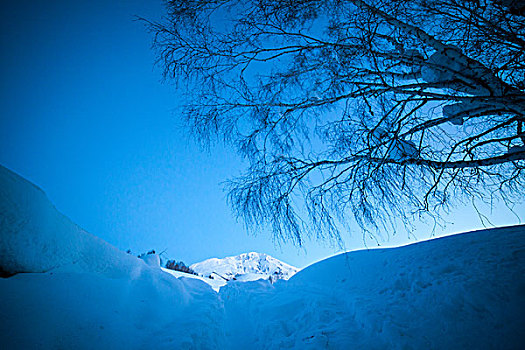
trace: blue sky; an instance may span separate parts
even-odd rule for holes
[[[150,48],[151,39],[141,23],[134,21],[135,14],[152,20],[162,17],[162,2],[153,0],[36,1],[21,0],[2,3],[0,30],[2,53],[0,89],[0,163],[40,186],[59,210],[88,231],[124,250],[129,248],[138,253],[152,249],[167,250],[167,257],[182,260],[189,264],[211,257],[221,257],[249,251],[265,252],[294,265],[301,267],[337,252],[332,247],[308,241],[305,250],[286,245],[275,247],[268,233],[262,232],[256,237],[247,235],[242,224],[236,222],[227,206],[220,182],[239,173],[242,163],[232,150],[218,146],[207,152],[200,149],[189,137],[177,118],[178,94],[174,87],[162,84],[159,70],[154,68],[154,54]],[[481,228],[482,224],[472,208],[459,208],[447,218],[454,223],[438,234]],[[497,208],[490,216],[495,225],[517,224],[518,220],[505,208]],[[346,239],[347,248],[354,249],[363,245],[359,232]],[[407,243],[406,234],[401,233],[385,245]],[[424,239],[429,237],[430,228],[422,225],[418,237]],[[525,212],[523,205],[515,211]]]

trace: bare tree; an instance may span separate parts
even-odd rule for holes
[[[210,0],[172,1],[167,2],[167,16],[162,23],[147,22],[155,36],[154,43],[165,78],[185,88],[187,100],[183,114],[200,141],[221,139],[232,144],[250,163],[243,175],[228,182],[229,200],[234,210],[251,228],[270,223],[276,239],[291,240],[300,246],[306,234],[337,241],[348,222],[356,221],[364,231],[373,235],[395,229],[399,221],[409,229],[414,221],[426,218],[438,223],[440,215],[456,202],[504,201],[510,207],[524,196],[525,136],[525,7],[516,0],[269,0],[262,1]]]

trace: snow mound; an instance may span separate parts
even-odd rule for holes
[[[251,338],[251,348],[260,349],[525,349],[525,248],[525,225],[460,234],[396,248],[356,251],[336,256],[305,268],[285,283],[276,283],[273,291],[262,285],[237,284],[234,291],[237,306],[234,313],[226,313],[230,323],[243,328]],[[245,344],[242,339],[233,336],[230,342],[234,344]],[[229,285],[220,290],[231,295],[233,286]],[[256,302],[252,299],[254,294],[258,295]]]
[[[236,279],[246,281],[251,281],[261,279],[270,279],[273,281],[281,279],[287,280],[296,273],[299,269],[285,263],[264,253],[251,252],[221,259],[215,258],[210,259],[192,265],[189,267],[202,276],[206,277],[211,276],[215,279],[231,280]]]
[[[160,268],[161,263],[160,256],[157,254],[147,254],[142,256],[139,257],[139,259],[143,260],[148,266],[157,267],[155,268]]]
[[[191,266],[197,270],[241,277],[228,283],[217,281],[213,291],[207,278],[159,268],[156,257],[149,257],[152,266],[115,248],[81,229],[54,208],[41,190],[12,172],[0,166],[0,267],[7,272],[31,272],[0,279],[0,330],[4,349],[235,349],[525,349],[525,225],[486,230],[445,237],[397,248],[354,251],[327,259],[304,269],[288,280],[282,279],[273,284],[266,279],[250,280],[280,272],[284,277],[297,270],[264,254],[250,253],[223,259],[213,259]]]
[[[2,349],[159,349],[224,349],[222,304],[213,290],[205,282],[182,278],[178,279],[159,271],[157,274],[151,270],[134,279],[120,278],[108,278],[98,274],[81,272],[39,273],[26,273],[0,280],[0,295],[2,302],[0,309],[0,332],[2,336]]]
[[[137,276],[146,266],[142,261],[119,250],[101,239],[90,234],[75,224],[55,208],[41,189],[23,178],[0,165],[0,268],[7,273],[54,271],[58,269],[73,271],[97,272],[111,277],[126,276]]]
[[[223,303],[208,284],[200,280],[185,278],[174,278],[160,269],[157,255],[150,254],[145,261],[120,251],[106,242],[86,232],[56,210],[42,190],[0,165],[0,267],[4,272],[17,274],[8,278],[0,278],[0,329],[2,349],[128,349],[223,349]]]
[[[227,282],[225,280],[221,279],[212,279],[183,272],[179,271],[177,271],[165,268],[161,268],[162,270],[163,271],[177,278],[185,278],[190,279],[199,280],[207,284],[214,290],[219,293],[220,288],[224,286]]]

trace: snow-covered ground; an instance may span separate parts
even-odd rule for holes
[[[223,279],[212,279],[204,277],[191,274],[164,268],[160,268],[164,271],[173,276],[177,278],[185,278],[197,280],[201,281],[209,285],[214,291],[219,292],[220,288],[226,285],[227,281]]]
[[[365,250],[338,255],[302,270],[288,280],[279,280],[274,285],[265,280],[247,282],[231,281],[216,292],[198,276],[178,277],[186,274],[162,270],[149,256],[148,263],[120,251],[81,229],[55,209],[40,190],[14,173],[0,167],[0,266],[7,272],[26,272],[0,279],[0,349],[354,349],[525,349],[525,225],[455,235],[397,248]]]
[[[318,349],[323,348],[346,349],[525,349],[525,226],[518,226],[460,234],[396,248],[357,251],[336,256],[313,265],[301,271],[286,283],[276,284],[274,289],[241,283],[224,287],[221,291],[222,296],[235,301],[235,307],[226,314],[242,321],[233,323],[247,328],[253,348],[268,349]],[[259,293],[254,303],[252,289]],[[232,307],[233,303],[226,303],[225,308]]]
[[[146,266],[142,261],[119,250],[106,242],[82,229],[58,211],[48,199],[42,190],[23,178],[0,165],[0,267],[5,271],[10,273],[23,272],[45,272],[61,270],[90,272],[97,273],[107,276],[131,276],[138,275]]]
[[[123,252],[80,228],[55,209],[42,190],[0,165],[0,267],[7,273],[26,272],[0,279],[0,349],[134,349],[163,348],[222,348],[224,339],[220,320],[209,322],[222,314],[223,306],[216,293],[205,282],[184,278],[175,278],[155,265],[150,257],[145,261]]]

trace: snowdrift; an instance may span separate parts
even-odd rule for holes
[[[222,305],[215,292],[204,282],[182,278],[177,279],[166,273],[144,273],[135,279],[105,277],[98,274],[82,272],[62,272],[58,273],[27,273],[0,280],[0,296],[2,303],[0,310],[0,329],[2,349],[186,349],[225,349],[221,317]]]
[[[218,293],[198,277],[184,278],[182,273],[162,271],[156,264],[150,264],[120,251],[78,227],[54,208],[40,189],[0,166],[0,268],[11,273],[22,272],[8,278],[0,278],[0,332],[2,349],[292,349],[524,349],[525,309],[525,225],[455,235],[397,248],[355,251],[329,258],[300,271],[288,281],[280,280],[273,285],[264,280],[248,282],[234,281],[222,287]]]
[[[49,200],[42,190],[23,178],[0,165],[0,266],[6,273],[55,271],[59,269],[101,273],[105,275],[114,277],[123,275],[130,276],[139,274],[146,265],[140,260],[130,255],[120,251],[106,242],[85,231],[57,210]]]
[[[146,261],[120,251],[106,242],[86,232],[56,210],[42,190],[0,165],[0,267],[4,272],[17,274],[8,278],[0,278],[0,349],[146,349],[223,348],[223,336],[219,321],[209,322],[222,313],[222,305],[215,292],[201,280],[177,278],[161,270],[156,256],[149,256]]]
[[[247,332],[253,334],[254,348],[267,349],[295,348],[300,349],[525,349],[525,240],[525,225],[454,235],[397,248],[356,251],[336,256],[313,265],[301,271],[286,283],[276,285],[275,290],[261,292],[256,304],[250,301],[252,285],[227,286],[221,294],[236,294],[236,303],[243,304],[242,299],[250,306],[245,309],[237,308],[235,312],[242,316]]]
[[[227,282],[225,280],[221,279],[211,279],[204,277],[173,270],[165,268],[161,268],[162,270],[163,271],[177,278],[182,278],[199,280],[209,285],[214,291],[219,292],[220,288],[224,286]]]

